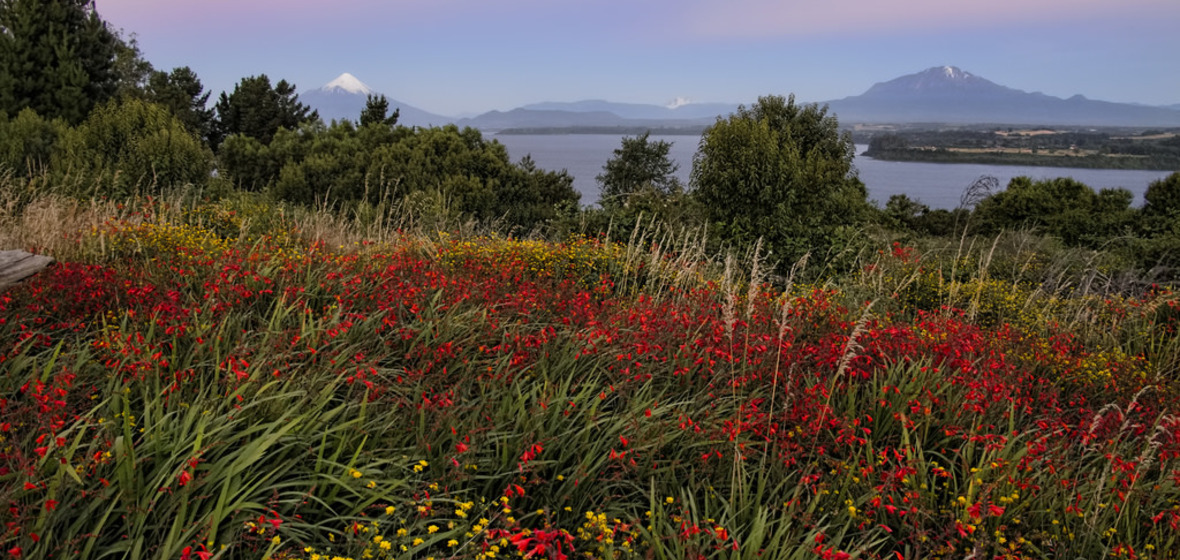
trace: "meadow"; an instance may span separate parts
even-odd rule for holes
[[[390,211],[349,213],[293,208],[245,192],[218,199],[191,193],[111,202],[33,194],[0,204],[0,243],[52,255],[59,263],[0,295],[0,496],[4,500],[2,554],[9,558],[256,559],[694,559],[1175,558],[1180,547],[1180,421],[1178,408],[1180,297],[1164,286],[1123,287],[1049,257],[1027,233],[918,246],[896,242],[862,247],[837,271],[817,256],[777,268],[761,250],[729,256],[705,251],[704,232],[646,228],[557,242],[507,237],[464,224],[443,226]]]

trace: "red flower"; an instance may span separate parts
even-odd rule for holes
[[[182,471],[178,476],[178,483],[180,486],[184,486],[192,480],[192,475],[187,471]]]

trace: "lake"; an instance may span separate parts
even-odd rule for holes
[[[1027,176],[1037,179],[1071,177],[1096,189],[1122,187],[1134,193],[1136,206],[1142,204],[1143,194],[1151,182],[1169,175],[1168,171],[1116,170],[970,164],[947,164],[881,161],[858,155],[853,162],[872,199],[882,204],[893,194],[905,194],[933,208],[957,208],[963,190],[981,176],[992,175],[1004,186],[1014,177]],[[500,135],[491,137],[505,145],[513,162],[529,154],[541,169],[566,170],[574,177],[574,186],[582,195],[581,204],[597,203],[599,191],[595,178],[615,149],[620,147],[621,136],[569,134],[565,135]],[[680,165],[677,175],[687,185],[699,136],[652,136],[651,140],[664,140],[672,143],[670,157]],[[857,154],[863,153],[868,146],[856,145]]]

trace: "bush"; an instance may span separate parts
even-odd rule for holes
[[[52,158],[52,165],[56,173],[79,176],[100,186],[101,193],[108,196],[124,196],[143,188],[154,190],[181,185],[203,185],[208,181],[212,167],[212,154],[202,142],[188,131],[183,124],[162,107],[135,99],[125,99],[99,107],[82,124],[63,133]]]

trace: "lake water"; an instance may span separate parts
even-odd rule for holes
[[[853,161],[871,197],[882,205],[893,194],[905,194],[933,208],[957,208],[963,190],[982,175],[995,176],[1003,187],[1014,177],[1027,176],[1037,179],[1071,177],[1095,189],[1123,187],[1135,194],[1135,206],[1142,204],[1143,194],[1150,182],[1170,175],[1167,171],[1118,170],[968,164],[946,164],[880,161],[858,155]],[[492,137],[505,145],[514,162],[529,153],[540,168],[551,170],[567,170],[575,179],[574,186],[582,195],[581,204],[597,203],[599,190],[595,177],[602,172],[602,167],[621,143],[621,136],[569,134],[565,135],[501,135]],[[680,165],[677,175],[687,185],[699,136],[652,136],[651,140],[664,140],[672,143],[669,156]],[[863,153],[868,146],[856,145],[857,154]]]

